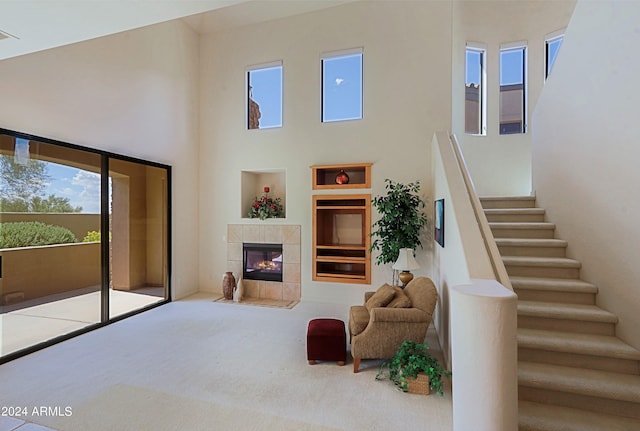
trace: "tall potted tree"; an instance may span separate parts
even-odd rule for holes
[[[410,248],[415,250],[418,246],[422,247],[420,236],[422,229],[427,225],[427,218],[424,212],[425,202],[419,195],[420,185],[419,181],[407,184],[396,182],[389,179],[385,179],[386,194],[374,198],[371,202],[381,216],[373,225],[372,238],[370,252],[379,251],[375,264],[380,265],[395,262],[401,248]],[[393,279],[395,283],[395,270]]]

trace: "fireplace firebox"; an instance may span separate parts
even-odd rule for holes
[[[283,264],[282,253],[282,244],[258,243],[243,243],[243,279],[260,280],[282,282],[282,268]]]

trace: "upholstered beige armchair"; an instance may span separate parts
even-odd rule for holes
[[[437,291],[432,281],[425,277],[416,277],[403,289],[385,284],[375,292],[365,292],[365,305],[350,307],[349,326],[351,349],[351,353],[354,359],[354,373],[358,372],[361,359],[390,358],[395,354],[403,341],[410,340],[420,343],[425,341],[428,328],[432,319],[438,297]]]

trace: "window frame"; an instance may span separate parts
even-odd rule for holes
[[[468,51],[477,52],[481,54],[480,69],[481,76],[480,79],[480,90],[479,95],[480,99],[479,108],[479,133],[466,133],[466,93],[465,96],[465,134],[472,136],[487,136],[487,54],[487,45],[483,43],[467,42],[465,48],[465,93],[466,91],[467,56]]]
[[[284,99],[283,95],[284,91],[284,74],[283,59],[270,62],[257,64],[245,67],[245,126],[246,130],[258,130],[275,129],[284,127]],[[271,126],[252,128],[249,127],[250,115],[250,109],[249,100],[251,93],[251,81],[250,76],[251,72],[270,69],[274,69],[276,68],[280,68],[280,92],[279,96],[280,116],[280,124]]]
[[[553,68],[553,64],[555,64],[555,58],[551,66],[549,69],[549,45],[554,42],[560,41],[560,45],[558,48],[558,53],[562,45],[564,38],[566,29],[564,28],[549,34],[545,36],[544,55],[544,63],[543,68],[544,77],[545,83]]]
[[[499,101],[498,116],[499,135],[509,135],[526,134],[528,130],[528,49],[528,45],[527,41],[517,41],[519,42],[504,43],[500,45],[498,63],[499,69],[498,73],[499,77],[499,94],[501,97],[502,77],[502,54],[506,52],[513,51],[522,50],[522,89],[522,126],[519,132],[502,133],[502,129],[500,121],[500,117],[502,116],[502,97]],[[516,86],[521,84],[512,84]]]
[[[335,51],[325,52],[320,55],[320,86],[321,90],[320,95],[320,117],[321,123],[333,123],[337,122],[362,120],[364,117],[364,48],[362,47],[348,49]],[[331,119],[326,119],[325,110],[326,105],[325,100],[325,60],[334,60],[342,57],[343,58],[353,57],[354,56],[360,56],[360,77],[359,94],[360,98],[359,102],[360,108],[358,117],[354,117]]]

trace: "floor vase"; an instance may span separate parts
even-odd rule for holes
[[[234,276],[232,272],[225,272],[222,279],[222,286],[223,294],[225,299],[232,300],[235,287],[236,287],[236,281]]]

